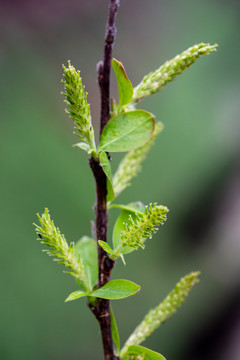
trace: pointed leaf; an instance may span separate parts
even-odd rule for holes
[[[107,242],[99,240],[98,243],[102,248],[104,251],[112,255],[116,254],[115,253],[113,249],[111,248]]]
[[[138,148],[148,141],[151,137],[153,133],[155,125],[155,120],[154,116],[150,113],[146,111],[142,110],[136,110],[134,111],[130,111],[116,116],[109,121],[103,130],[100,140],[99,151],[119,152],[123,152]]]
[[[142,346],[137,345],[133,345],[129,347],[127,352],[126,355],[135,356],[136,356],[136,360],[138,356],[139,356],[145,360],[166,360],[164,356],[147,348]]]
[[[88,144],[84,142],[81,142],[74,144],[73,147],[78,147],[83,150],[84,150],[89,153],[90,149],[90,148],[89,144]]]
[[[86,292],[79,290],[74,292],[73,292],[66,298],[65,302],[72,301],[77,299],[81,297],[87,296]]]
[[[122,63],[119,61],[113,58],[112,61],[112,66],[116,76],[118,84],[119,100],[119,106],[122,106],[127,104],[131,101],[133,94],[133,87],[127,75],[124,67]]]
[[[113,341],[115,345],[117,353],[118,351],[119,353],[120,347],[120,341],[119,334],[116,322],[112,308],[110,308],[111,324],[112,335]]]
[[[105,299],[114,300],[121,299],[134,295],[138,292],[140,291],[141,287],[138,285],[130,281],[126,280],[111,280],[102,287],[94,291],[91,295],[92,296]]]
[[[120,257],[124,265],[126,265],[126,263],[124,257],[122,253],[120,253]]]
[[[140,202],[134,202],[127,205],[117,204],[112,204],[109,206],[109,210],[111,208],[119,208],[123,210],[127,210],[127,211],[140,214],[144,212],[145,208],[144,204],[143,204]]]
[[[92,290],[93,286],[97,283],[98,277],[98,264],[97,245],[96,241],[86,236],[84,236],[76,243],[75,248],[75,255],[76,257],[80,256],[84,266],[85,275],[88,281],[89,285],[89,289]]]
[[[105,152],[102,152],[100,155],[100,163],[106,176],[107,176],[107,200],[108,202],[113,201],[115,197],[112,182],[112,175],[110,162]]]

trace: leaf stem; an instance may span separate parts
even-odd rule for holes
[[[104,52],[104,59],[98,63],[97,67],[98,75],[98,81],[100,89],[101,99],[100,133],[100,136],[105,126],[109,120],[110,102],[110,75],[112,55],[112,51],[115,39],[116,33],[115,23],[116,15],[119,5],[119,0],[110,0],[108,18],[106,30]],[[96,232],[97,240],[107,241],[107,222],[108,218],[107,209],[107,181],[106,176],[100,164],[98,159],[90,158],[89,163],[95,179],[96,191],[96,203],[95,207],[96,219]],[[111,325],[110,310],[110,301],[108,300],[98,298],[96,305],[94,305],[89,303],[89,307],[96,317],[99,323],[101,331],[105,360],[116,360],[120,359],[114,354]],[[99,272],[98,287],[101,287],[109,281],[114,262],[102,248],[98,244],[98,256]]]

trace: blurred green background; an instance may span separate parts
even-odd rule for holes
[[[150,308],[158,304],[181,277],[192,270],[202,270],[201,281],[179,312],[157,331],[143,344],[164,354],[168,360],[239,360],[240,301],[240,148],[239,143],[240,125],[239,118],[240,106],[239,61],[240,7],[238,1],[210,0],[147,0],[121,0],[117,21],[118,32],[113,55],[123,62],[134,86],[140,81],[142,76],[189,47],[202,41],[219,44],[218,52],[202,58],[190,69],[159,93],[141,103],[141,107],[151,111],[166,126],[148,157],[141,174],[119,198],[122,203],[140,200],[146,204],[156,201],[171,208],[167,223],[147,245],[144,252],[140,250],[128,256],[126,268],[119,261],[112,278],[128,278],[143,286],[140,295],[113,303],[122,343]],[[36,214],[48,207],[54,220],[69,241],[77,241],[83,234],[90,235],[90,221],[93,217],[94,185],[86,154],[71,146],[78,140],[72,135],[73,125],[65,114],[61,92],[62,65],[69,59],[81,72],[91,106],[93,120],[97,129],[99,118],[99,92],[96,80],[96,64],[102,57],[108,1],[44,0],[40,2],[33,0],[0,0],[0,41],[1,177],[1,239],[0,356],[1,360],[56,359],[103,359],[100,333],[96,322],[83,300],[65,304],[63,299],[77,288],[73,280],[62,272],[62,268],[41,252],[42,247],[36,239],[32,223],[36,221]],[[110,215],[110,235],[113,222],[119,212],[115,208]],[[115,169],[122,155],[115,155],[112,162]],[[116,84],[113,78],[112,89],[116,95]]]

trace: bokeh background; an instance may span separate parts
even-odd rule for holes
[[[240,360],[240,354],[240,170],[239,118],[240,104],[239,60],[240,6],[236,0],[168,0],[121,0],[117,21],[118,32],[113,55],[123,62],[134,85],[146,74],[177,54],[198,42],[219,43],[218,52],[202,58],[190,69],[159,93],[141,103],[141,107],[152,111],[166,126],[148,157],[141,174],[119,198],[121,203],[140,200],[146,204],[156,201],[170,208],[168,221],[148,244],[144,252],[140,250],[128,256],[126,268],[119,261],[112,278],[128,278],[142,285],[142,292],[137,296],[113,303],[122,343],[150,308],[158,304],[181,277],[192,270],[202,270],[201,281],[179,312],[142,344],[162,353],[170,360]],[[41,252],[42,248],[36,237],[32,223],[36,221],[36,214],[48,207],[55,222],[70,241],[77,241],[83,234],[90,235],[90,220],[94,218],[94,184],[85,153],[71,146],[78,140],[72,135],[73,125],[65,114],[61,92],[62,65],[69,59],[80,70],[86,87],[96,130],[99,122],[99,92],[96,80],[96,64],[102,57],[108,1],[60,0],[0,0],[0,50],[1,176],[1,239],[0,356],[1,360],[56,359],[103,359],[101,340],[98,325],[82,299],[65,305],[64,300],[68,294],[76,289],[74,280],[62,272],[62,268]],[[112,224],[119,213],[115,208],[110,215],[110,237]],[[116,168],[122,154],[113,157],[113,168]],[[112,92],[116,95],[116,82],[112,79]]]

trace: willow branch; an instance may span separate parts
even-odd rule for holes
[[[119,5],[119,0],[110,0],[108,19],[107,24],[105,38],[104,55],[104,59],[98,63],[97,67],[98,75],[98,81],[100,89],[101,95],[101,109],[100,130],[100,134],[102,133],[103,129],[109,120],[110,98],[110,72],[111,68],[112,52],[115,39],[116,35],[116,31],[115,22],[117,12]]]
[[[100,89],[101,99],[100,133],[100,136],[105,126],[109,120],[110,102],[110,75],[112,55],[112,51],[115,39],[116,33],[115,23],[116,15],[119,5],[119,0],[110,0],[108,18],[106,30],[104,52],[104,56],[103,61],[100,61],[97,66],[98,74],[98,81]],[[107,185],[106,176],[102,168],[96,159],[90,158],[90,165],[95,179],[96,191],[96,203],[95,207],[96,217],[96,232],[97,240],[107,241],[107,227],[108,223],[107,204]],[[101,331],[105,360],[115,360],[119,359],[114,353],[111,328],[110,307],[110,300],[98,299],[96,306],[88,305],[96,317],[99,323]],[[111,272],[114,265],[114,261],[110,259],[107,253],[98,245],[98,255],[99,273],[98,286],[100,287],[107,283],[110,279]]]

